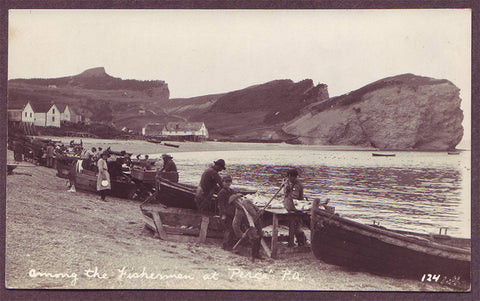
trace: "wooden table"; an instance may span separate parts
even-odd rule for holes
[[[272,258],[277,258],[278,248],[278,235],[279,223],[282,222],[288,226],[289,228],[288,246],[293,248],[294,244],[294,224],[301,222],[301,220],[305,218],[309,218],[309,211],[289,212],[283,208],[281,209],[266,209],[264,215],[264,219],[267,218],[267,219],[272,218],[272,237],[271,242],[269,247],[263,239],[261,243],[264,250],[267,255]]]

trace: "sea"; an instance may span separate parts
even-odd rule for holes
[[[451,155],[446,152],[414,152],[406,151],[390,152],[396,156],[382,157],[372,156],[372,151],[344,150],[340,151],[330,150],[290,149],[286,150],[248,150],[226,151],[184,152],[175,153],[174,159],[180,174],[180,182],[197,185],[204,170],[218,158],[225,159],[227,168],[222,174],[230,174],[233,178],[232,188],[245,187],[257,190],[256,197],[265,202],[277,192],[289,168],[298,168],[299,178],[304,186],[304,193],[308,200],[319,198],[322,202],[329,199],[329,205],[335,207],[335,212],[341,216],[361,223],[370,224],[375,223],[390,229],[439,234],[440,228],[447,228],[447,234],[452,236],[470,238],[471,210],[470,184],[471,180],[470,151],[462,151],[458,154]]]

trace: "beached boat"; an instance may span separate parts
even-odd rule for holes
[[[123,198],[128,198],[132,199],[135,195],[137,190],[137,186],[135,182],[133,182],[129,176],[123,174],[118,176],[111,178],[111,195]],[[97,175],[96,171],[84,169],[80,171],[77,170],[75,173],[75,187],[79,190],[83,190],[97,193]]]
[[[156,201],[161,203],[169,207],[173,207],[191,209],[196,209],[195,198],[197,188],[196,186],[182,183],[178,183],[165,178],[166,177],[157,177],[157,185]],[[234,188],[235,192],[245,194],[254,194],[256,190],[247,189],[243,188]],[[217,195],[213,194],[213,199],[216,200]]]
[[[7,164],[7,174],[9,175],[13,174],[13,170],[17,167],[17,164]]]
[[[150,137],[145,140],[152,143],[156,143],[158,144],[162,142],[163,141],[159,138],[155,137]]]
[[[377,157],[392,157],[396,156],[395,154],[391,153],[372,153],[372,156]]]
[[[420,280],[429,274],[442,279],[453,279],[458,282],[463,280],[468,283],[470,279],[470,264],[471,260],[470,239],[455,238],[445,235],[431,235],[402,231],[394,231],[375,225],[366,225],[343,218],[331,211],[320,209],[317,202],[311,209],[311,245],[314,255],[319,259],[326,262],[355,269],[366,270],[374,273],[399,277],[412,278]]]

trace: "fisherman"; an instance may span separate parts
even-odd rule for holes
[[[233,219],[235,214],[235,204],[229,202],[229,198],[235,193],[230,187],[232,183],[232,178],[229,174],[222,177],[223,188],[218,192],[217,198],[219,214],[223,225],[225,230],[223,238],[222,248],[225,250],[231,250],[235,242],[235,235],[232,226]]]
[[[215,192],[219,188],[223,188],[222,178],[219,174],[220,171],[225,170],[225,161],[222,159],[218,159],[220,160],[214,161],[214,166],[211,166],[204,171],[201,177],[201,179],[196,191],[195,201],[197,208],[200,212],[215,212],[215,205],[212,201],[212,197]]]
[[[97,152],[96,148],[92,146],[91,150],[85,150],[83,154],[82,155],[83,162],[82,163],[82,167],[87,170],[93,170],[94,168],[94,158]]]
[[[262,221],[260,217],[261,211],[251,200],[244,197],[240,194],[234,194],[229,198],[229,203],[235,205],[235,214],[232,223],[232,227],[236,237],[239,241],[244,235],[248,238],[252,248],[251,251],[251,258],[253,262],[256,258],[263,259],[260,254],[261,240],[263,236]]]
[[[54,147],[53,142],[48,142],[48,144],[46,148],[46,161],[47,167],[53,167],[54,163],[53,164],[54,156]]]
[[[110,175],[108,171],[108,167],[107,162],[108,156],[107,152],[103,152],[101,156],[97,163],[98,170],[97,179],[97,191],[99,191],[101,196],[101,201],[106,201],[106,196],[108,192],[111,188]]]
[[[162,154],[163,164],[163,166],[160,172],[177,172],[177,168],[176,165],[172,159],[173,159],[173,157],[167,154]]]
[[[295,207],[293,200],[304,200],[303,190],[303,186],[301,182],[297,179],[298,175],[298,171],[294,168],[289,170],[288,169],[284,193],[285,193],[283,202],[285,209],[289,212],[300,212]],[[302,228],[298,220],[293,220],[290,226],[292,227],[299,246],[304,246],[306,242],[306,237],[304,233],[300,228]]]

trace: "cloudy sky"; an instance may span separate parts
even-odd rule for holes
[[[277,79],[291,79],[296,82],[308,78],[328,85],[330,96],[342,95],[384,77],[407,73],[450,80],[461,89],[462,104],[468,125],[470,121],[471,43],[471,11],[467,9],[447,9],[427,10],[412,9],[408,10],[9,10],[8,78],[48,78],[75,75],[94,67],[104,67],[109,75],[126,79],[163,80],[168,83],[172,98],[197,96],[231,91]]]

